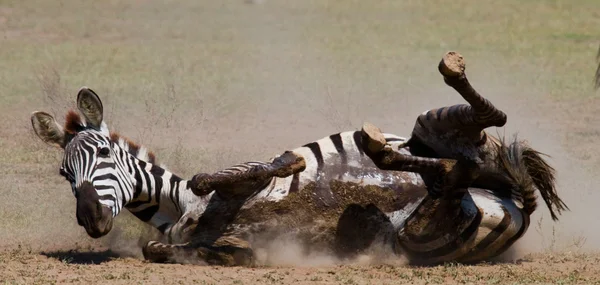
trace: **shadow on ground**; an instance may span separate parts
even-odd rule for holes
[[[99,264],[110,261],[119,257],[121,257],[118,254],[110,250],[98,251],[85,251],[70,250],[66,251],[58,251],[42,252],[41,254],[47,257],[59,260],[59,261],[71,264]]]

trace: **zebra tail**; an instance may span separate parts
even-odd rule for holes
[[[550,212],[552,219],[556,222],[562,211],[569,209],[559,196],[556,190],[555,179],[555,169],[544,160],[542,156],[549,156],[531,148],[525,141],[518,141],[515,135],[514,141],[507,146],[503,139],[499,145],[498,154],[498,161],[499,165],[505,172],[509,179],[513,181],[514,186],[518,188],[522,196],[524,210],[529,214],[533,213],[537,206],[535,190],[538,190]]]

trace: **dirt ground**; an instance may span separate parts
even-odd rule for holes
[[[456,1],[444,6],[433,0],[397,1],[335,1],[331,0],[278,1],[265,0],[189,1],[30,1],[0,0],[0,229],[0,284],[92,283],[99,284],[480,284],[600,284],[600,232],[598,226],[600,151],[600,93],[592,90],[600,30],[600,4],[596,1]],[[427,109],[462,102],[456,93],[443,84],[436,65],[447,50],[456,50],[465,56],[469,80],[485,96],[509,115],[506,127],[489,132],[509,137],[515,133],[552,158],[548,160],[557,170],[559,193],[570,208],[556,224],[550,221],[547,209],[540,203],[527,233],[500,261],[469,266],[454,264],[425,268],[408,267],[399,260],[375,260],[367,255],[350,264],[340,264],[327,255],[300,256],[292,244],[277,245],[268,265],[244,268],[149,264],[142,261],[140,244],[155,232],[126,213],[121,213],[110,235],[94,241],[76,224],[74,199],[66,182],[58,174],[61,152],[42,144],[32,132],[29,121],[30,112],[44,109],[60,118],[75,102],[76,90],[85,84],[99,93],[111,128],[150,148],[171,171],[188,178],[199,171],[208,172],[242,161],[264,159],[336,132],[358,129],[366,120],[389,132],[408,135],[418,114]]]
[[[6,283],[47,284],[83,283],[92,284],[533,284],[600,284],[600,259],[599,255],[556,254],[530,255],[513,263],[499,264],[482,264],[471,266],[452,264],[426,268],[407,267],[390,264],[349,265],[301,266],[277,266],[249,268],[245,267],[230,268],[172,264],[151,265],[134,258],[110,258],[111,253],[87,254],[32,254],[17,250],[1,254],[3,279]],[[93,260],[95,264],[88,264]]]

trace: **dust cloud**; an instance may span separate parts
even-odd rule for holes
[[[279,237],[262,247],[257,248],[256,253],[255,251],[257,264],[281,266],[308,266],[313,267],[337,265],[343,262],[332,255],[325,252],[307,251],[300,241],[289,237]]]
[[[556,171],[558,194],[570,209],[562,213],[557,222],[551,220],[548,209],[542,199],[538,196],[538,206],[531,218],[531,223],[526,235],[499,259],[512,260],[523,257],[526,253],[559,251],[592,252],[600,250],[600,230],[594,227],[588,227],[599,217],[594,202],[600,200],[600,193],[595,191],[594,185],[600,181],[596,174],[600,164],[589,157],[594,151],[582,136],[599,131],[597,125],[581,123],[585,119],[595,119],[593,114],[597,108],[597,100],[582,99],[556,100],[549,96],[549,88],[540,84],[535,78],[542,76],[552,76],[523,63],[523,70],[496,74],[494,70],[503,70],[497,66],[486,68],[481,80],[471,79],[473,86],[508,115],[507,125],[503,128],[487,130],[494,135],[509,138],[516,136],[519,140],[525,140],[534,148],[546,154],[546,159]],[[529,71],[533,74],[529,76],[523,75]]]
[[[408,264],[407,260],[392,253],[387,251],[389,245],[385,246],[379,241],[374,242],[370,247],[359,253],[344,257],[334,254],[331,250],[320,247],[315,247],[314,244],[307,245],[306,242],[296,236],[287,234],[283,234],[267,240],[257,242],[256,238],[260,239],[260,235],[252,238],[255,240],[254,245],[256,265],[263,266],[285,266],[308,267],[317,267],[347,265],[395,265],[400,266]]]

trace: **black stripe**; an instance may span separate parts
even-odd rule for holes
[[[142,180],[141,177],[140,171],[136,170],[138,169],[134,169],[134,179],[139,183],[136,183],[135,190],[134,199],[137,199],[140,195],[142,193],[143,187],[141,183]],[[134,168],[135,168],[135,161],[133,157],[130,157],[131,167]],[[142,202],[149,202],[150,200],[146,201],[139,201]]]
[[[478,210],[475,217],[471,223],[457,238],[443,246],[430,251],[422,252],[424,251],[416,251],[409,248],[403,246],[404,250],[411,255],[417,257],[418,259],[425,258],[432,258],[441,257],[449,254],[454,251],[458,250],[478,229],[482,219],[481,211]]]
[[[179,184],[181,181],[181,179],[180,179],[178,180],[177,181],[177,187],[175,189],[175,206],[179,212],[183,212],[181,210],[181,205],[179,201]],[[172,176],[171,179],[173,178]]]
[[[96,181],[104,180],[108,180],[119,181],[119,180],[115,175],[111,173],[107,173],[96,177],[93,179]]]
[[[431,118],[431,113],[432,113],[430,110],[426,112],[425,117],[427,121],[428,119],[428,122]]]
[[[522,217],[522,222],[520,230],[512,237],[508,240],[505,243],[499,250],[495,252],[494,256],[498,255],[506,251],[507,249],[513,245],[515,241],[519,239],[524,233],[528,227],[530,222],[525,220],[527,219],[528,220],[529,219],[529,215],[528,215],[521,210],[520,210]]]
[[[340,156],[341,160],[341,165],[343,166],[347,165],[347,157],[346,152],[343,146],[343,142],[340,133],[332,135],[331,134],[330,138],[336,149],[336,150]]]
[[[398,138],[386,138],[386,142],[391,142],[400,141],[404,141],[404,139]]]
[[[445,108],[439,108],[437,111],[437,121],[443,120],[442,119],[442,114]]]
[[[113,186],[109,185],[98,185],[93,187],[97,188],[95,189],[98,190],[106,190],[113,189]]]
[[[122,200],[121,209],[123,206],[124,208],[127,203],[126,201],[127,197],[126,199],[126,195],[122,190],[121,193]],[[122,187],[121,189],[123,189]]]
[[[103,174],[94,178],[95,181],[104,180],[109,180],[116,181],[119,186],[120,189],[126,189],[126,187],[123,180],[111,173],[106,173],[108,174]],[[125,196],[123,196],[123,200],[125,200]],[[122,174],[119,172],[117,172],[117,174]],[[116,164],[113,165],[116,167]]]
[[[422,116],[419,116],[417,119],[417,123],[421,129],[422,128],[423,130],[427,130],[427,127],[426,129],[425,125],[422,120]]]
[[[291,182],[289,193],[293,193],[299,191],[299,173],[295,173],[293,176],[292,183]]]
[[[454,120],[454,118],[456,118],[458,114],[457,113],[457,109],[461,106],[459,105],[454,105],[449,107],[448,106],[447,120],[451,122],[455,121]]]
[[[175,194],[175,184],[173,180],[171,179],[173,178],[172,176],[169,180],[169,191],[168,196],[169,198],[172,202],[176,209],[177,209],[177,204],[175,201],[174,192]]]
[[[151,178],[154,179],[155,185],[155,197],[156,203],[160,203],[161,195],[162,189],[163,191],[163,181],[162,176],[157,176],[155,175]],[[164,174],[164,169],[163,172]],[[151,171],[152,173],[152,170]]]
[[[156,176],[160,176],[164,175],[165,171],[164,169],[154,164],[153,164],[150,170],[150,173]]]
[[[176,208],[180,213],[181,211],[179,196],[179,186],[178,188],[179,183],[181,180],[180,178],[174,175],[172,175],[170,179],[170,182],[174,191],[172,191],[172,195],[174,196],[174,200],[173,201]]]
[[[113,168],[113,169],[115,168],[115,164],[113,163],[103,162],[101,162],[97,164],[96,169]]]
[[[157,189],[153,189],[151,179],[153,179],[147,171],[145,171],[146,165],[147,163],[143,161],[139,160],[138,161],[139,168],[138,171],[141,172],[144,177],[146,181],[146,188],[148,192],[149,200],[150,201],[152,201],[152,197],[154,196],[156,200],[154,200],[158,203],[160,202],[159,200],[160,196],[155,193],[152,192]],[[141,180],[139,180],[137,184],[141,184]]]
[[[147,208],[138,212],[132,212],[132,214],[141,220],[145,222],[148,222],[154,215],[158,210],[159,208],[158,204]]]
[[[107,200],[111,201],[116,202],[115,199],[116,198],[112,195],[101,195],[103,196],[98,196],[98,200]]]
[[[165,223],[157,227],[157,228],[160,232],[164,234],[165,230],[170,226],[170,223]]]
[[[364,154],[362,143],[362,139],[361,132],[357,131],[355,131],[353,135],[353,139],[356,146],[359,152],[360,156],[363,156]]]
[[[313,142],[304,146],[304,147],[308,147],[313,153],[315,157],[318,164],[318,168],[317,171],[320,171],[322,168],[324,163],[322,153],[319,145],[317,142]]]
[[[505,207],[502,207],[503,212],[504,216],[500,223],[478,244],[476,246],[474,249],[476,253],[477,252],[484,250],[490,245],[498,239],[506,230],[510,224],[512,218],[510,214]]]
[[[117,171],[117,175],[119,178],[117,181],[122,192],[122,196],[125,201],[126,197],[130,202],[133,198],[134,192],[133,185],[125,183],[129,180],[128,178],[129,172],[125,169],[135,169],[126,163],[130,160],[121,158],[119,155],[117,158],[122,160],[122,163],[118,164],[115,164],[115,168]],[[125,204],[122,205],[125,206]]]
[[[82,142],[81,147],[81,152],[84,153],[84,157],[85,161],[81,161],[83,162],[79,165],[80,167],[80,172],[86,174],[91,172],[92,168],[91,164],[93,159],[91,156],[94,155],[94,148]]]
[[[344,154],[345,156],[345,150],[343,146],[343,142],[340,133],[332,135],[331,134],[330,138],[334,145],[336,149],[336,151],[340,154]]]

